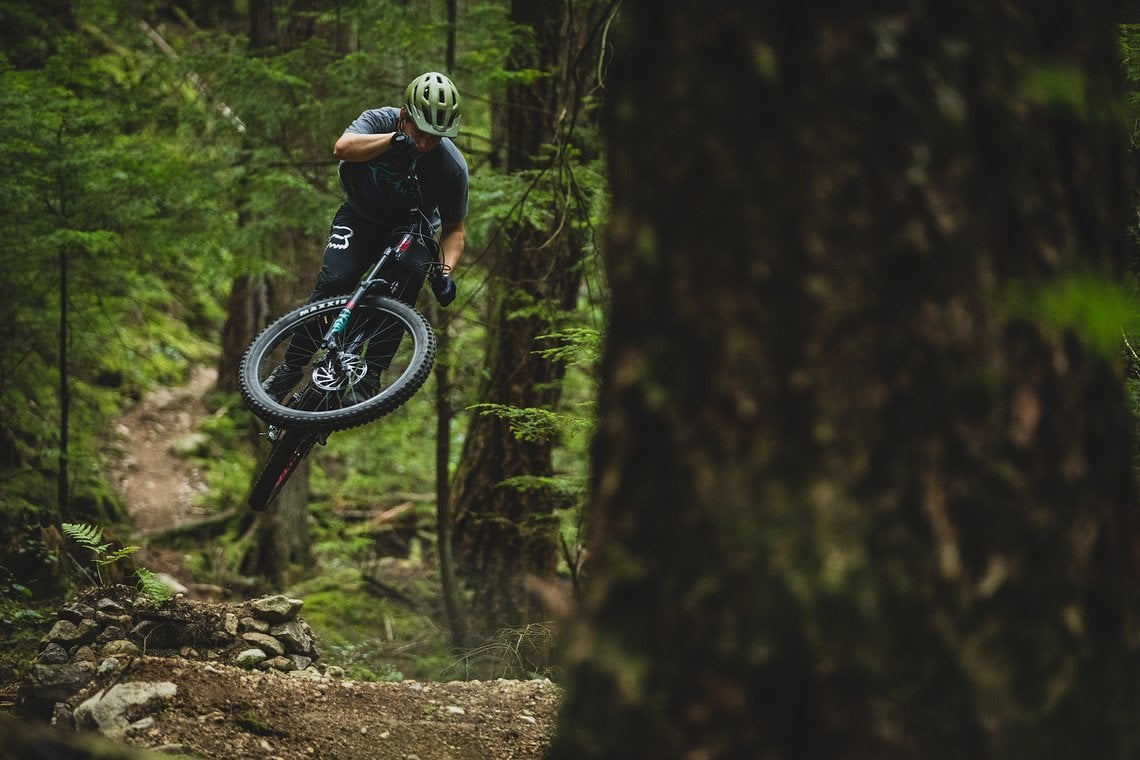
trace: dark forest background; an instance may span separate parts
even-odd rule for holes
[[[0,202],[8,325],[0,334],[0,618],[11,642],[34,642],[45,611],[91,577],[89,558],[60,531],[64,522],[101,525],[116,542],[144,542],[138,563],[175,553],[197,582],[234,597],[274,588],[300,594],[338,657],[363,678],[553,675],[568,687],[555,757],[1130,757],[1139,754],[1136,641],[1140,530],[1136,507],[1137,360],[1135,155],[1140,43],[1131,10],[1114,3],[890,3],[792,8],[777,3],[589,1],[93,2],[0,3]],[[448,71],[464,96],[464,131],[457,140],[472,169],[471,215],[457,303],[445,311],[421,300],[442,341],[436,378],[396,416],[331,439],[270,515],[255,517],[241,503],[264,446],[235,393],[234,369],[253,334],[308,293],[337,193],[330,145],[363,108],[397,103],[408,79],[429,68]],[[140,539],[105,474],[116,416],[156,387],[180,385],[199,365],[218,369],[200,444],[185,453],[209,473],[195,527]],[[397,567],[401,594],[428,600],[432,614],[392,599]],[[377,529],[374,516],[401,505],[400,518]]]

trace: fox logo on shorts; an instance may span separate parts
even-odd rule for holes
[[[340,250],[347,249],[349,245],[349,240],[354,234],[352,228],[346,226],[334,225],[331,230],[327,244],[327,248]]]

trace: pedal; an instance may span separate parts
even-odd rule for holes
[[[270,443],[276,443],[279,438],[281,433],[281,429],[274,425],[269,425],[266,435],[267,438]]]

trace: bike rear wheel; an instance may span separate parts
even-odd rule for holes
[[[273,502],[302,461],[318,440],[318,434],[310,432],[283,431],[271,450],[268,458],[260,474],[253,484],[247,501],[250,508],[256,511],[263,511]]]
[[[399,407],[418,391],[429,375],[435,358],[436,339],[429,322],[414,308],[393,298],[373,295],[356,305],[340,337],[341,348],[335,356],[319,346],[325,333],[349,300],[345,298],[332,299],[298,308],[269,325],[248,347],[239,372],[239,385],[244,400],[256,416],[290,431],[332,431],[350,428],[375,420]],[[299,369],[294,389],[303,389],[307,400],[302,409],[290,404],[297,394],[290,392],[278,399],[262,386],[273,371],[284,362]]]

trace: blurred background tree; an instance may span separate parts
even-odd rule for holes
[[[1126,233],[1135,216],[1114,3],[914,3],[867,6],[652,2],[625,2],[605,124],[614,204],[607,228],[606,267],[612,293],[591,483],[587,615],[566,642],[569,692],[553,758],[645,757],[892,758],[1129,756],[1137,746],[1136,582],[1140,549],[1131,420],[1124,396],[1121,329],[1133,329],[1135,248]]]

